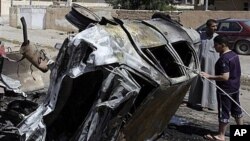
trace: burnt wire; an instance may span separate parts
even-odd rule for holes
[[[121,74],[117,73],[117,72],[115,72],[116,69],[118,71],[117,67],[114,68],[114,67],[111,67],[111,69],[108,68],[106,67],[103,68],[110,72],[109,72],[117,75],[121,77],[122,77]],[[111,69],[113,69],[111,70]]]
[[[18,61],[17,68],[17,76],[20,77],[19,72],[19,63]]]
[[[43,62],[44,61],[46,60],[46,53],[44,49],[42,49],[39,51],[40,57],[38,58],[38,62],[40,65],[42,59]]]
[[[234,100],[232,99],[228,93],[227,93],[213,82],[207,78],[200,75],[200,71],[193,69],[190,68],[184,65],[177,62],[174,62],[177,64],[197,74],[199,74],[197,75],[203,78],[212,84],[216,86],[216,88],[218,88],[220,90],[231,100],[240,108],[250,117],[250,114],[241,106]]]

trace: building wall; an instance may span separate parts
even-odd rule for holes
[[[105,0],[76,0],[76,2],[80,2],[89,3],[105,3]]]
[[[250,16],[249,11],[186,11],[180,12],[162,11],[162,12],[170,15],[173,19],[178,21],[185,26],[188,27],[196,28],[202,24],[206,22],[206,20],[212,18],[216,19],[229,18],[241,18],[250,19]],[[48,7],[46,13],[45,20],[44,25],[45,23],[45,29],[54,29],[58,30],[69,31],[76,30],[76,28],[72,25],[65,19],[65,15],[70,11],[70,7],[57,7],[59,8],[52,7]],[[102,8],[104,9],[98,8],[91,8],[92,11],[101,17],[104,16],[111,20],[112,17],[116,17],[122,19],[137,19],[141,20],[150,19],[152,15],[156,12],[160,12],[158,11],[136,10],[130,10],[112,9]],[[10,25],[16,27],[16,26],[20,26],[20,12],[16,9],[14,8],[10,10]]]
[[[196,28],[202,24],[206,22],[206,20],[211,18],[216,19],[233,18],[237,18],[250,19],[250,15],[249,11],[186,11],[179,14],[179,16],[180,22],[184,25],[188,27]]]
[[[2,1],[0,9],[1,10],[1,14],[0,16],[8,16],[10,11],[9,10],[11,6],[11,0],[0,0]],[[32,1],[32,5],[35,6],[47,6],[52,5],[52,1]],[[12,6],[20,6],[20,5],[24,6],[28,6],[30,5],[30,1],[29,0],[21,1],[17,1],[13,0]]]
[[[178,21],[185,26],[195,28],[199,27],[202,24],[206,22],[206,20],[211,18],[215,19],[234,18],[239,18],[250,19],[250,15],[249,11],[192,11],[174,12],[167,11],[163,12],[166,14],[170,14],[173,19]],[[155,11],[145,11],[121,10],[117,10],[116,13],[118,18],[125,19],[149,19]]]
[[[208,6],[209,10],[218,10],[237,11],[245,10],[246,6],[244,6],[244,3],[248,3],[248,11],[250,11],[250,1],[248,0],[214,0],[214,6]],[[81,5],[88,7],[110,7],[110,5],[106,3],[105,4],[105,0],[84,0],[84,3],[82,3],[82,0],[78,0]],[[9,9],[11,5],[11,0],[1,0],[1,4],[0,11],[1,9],[1,14],[0,16],[7,15],[8,17],[9,13]],[[51,1],[42,1],[36,0],[38,1],[32,1],[32,5],[35,6],[46,6],[53,5],[53,2]],[[190,0],[188,0],[196,5],[195,9],[205,10],[204,9],[205,0],[194,0],[190,1]],[[17,1],[18,0],[13,0],[13,5],[29,5],[31,1],[27,0],[23,0]]]
[[[234,10],[238,11],[240,10],[244,10],[244,3],[250,3],[250,1],[248,0],[216,0],[214,1],[215,5],[215,8],[218,10]]]
[[[5,15],[9,15],[9,9],[11,2],[11,0],[1,0],[1,5],[0,9],[1,11],[1,15],[0,16]]]
[[[27,25],[27,28],[32,29],[34,29],[38,27],[43,27],[43,29],[53,29],[71,32],[72,31],[77,31],[78,29],[71,24],[71,23],[66,20],[65,16],[71,9],[71,7],[62,7],[60,6],[46,7],[46,12],[45,11],[44,21],[43,23],[41,22],[36,27],[28,23],[35,23],[31,21],[35,21],[37,20],[35,16],[32,16],[38,14],[32,11],[35,11],[31,9],[44,9],[45,7],[43,6],[27,6],[21,5],[23,6],[14,6],[10,8],[9,17],[9,25],[13,27],[21,27],[21,23],[20,19],[22,15],[27,16],[25,17]],[[88,8],[96,13],[97,15],[101,17],[105,16],[106,18],[111,19],[113,15],[114,16],[116,17],[116,15],[115,11],[109,8],[100,8],[97,7],[93,8]],[[23,9],[30,9],[30,10],[32,12],[24,14],[20,11]],[[41,13],[40,16],[42,16]]]
[[[47,8],[46,16],[45,21],[46,21],[45,24],[45,28],[48,29],[55,29],[59,30],[68,31],[76,30],[75,27],[74,28],[72,24],[71,24],[65,19],[65,15],[70,11],[70,8],[62,7],[58,7],[60,8]]]
[[[110,8],[110,5],[106,3],[105,4],[105,0],[84,0],[84,4],[82,1],[83,0],[79,0],[79,3],[77,3],[86,7],[106,7]],[[0,16],[8,16],[9,14],[9,9],[11,6],[11,0],[1,0],[0,14],[1,14]],[[49,6],[53,5],[53,1],[51,0],[32,0],[32,6]],[[13,0],[12,2],[12,6],[29,6],[30,4],[30,0]],[[66,6],[66,2],[62,1],[61,2],[60,6]]]
[[[218,10],[235,11],[239,11],[243,10],[246,11],[250,11],[250,1],[248,0],[212,0],[214,1],[210,0],[208,1],[210,5],[208,5],[208,10]],[[205,4],[206,0],[196,0],[195,5],[195,10],[204,10],[205,8]],[[248,3],[248,10],[244,8],[244,3]],[[212,2],[212,6],[211,4]]]

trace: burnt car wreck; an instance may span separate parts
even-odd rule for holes
[[[51,68],[49,88],[44,99],[38,103],[27,99],[18,101],[20,106],[25,101],[24,108],[28,109],[24,111],[15,109],[15,103],[10,103],[8,107],[21,119],[19,120],[8,119],[8,127],[6,121],[2,119],[0,133],[2,139],[23,140],[27,141],[34,140],[73,140],[82,141],[125,140],[129,141],[148,140],[153,139],[162,132],[178,108],[190,86],[192,79],[197,75],[188,69],[195,70],[199,69],[199,64],[196,51],[199,45],[199,35],[195,30],[186,28],[170,19],[155,15],[151,20],[123,20],[115,18],[109,19],[96,17],[93,21],[81,21],[81,18],[85,16],[78,11],[82,7],[74,7],[70,13],[65,17],[78,28],[80,32],[73,37],[65,39],[54,63]],[[75,12],[79,12],[76,17]]]

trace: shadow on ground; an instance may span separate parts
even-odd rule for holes
[[[187,140],[194,141],[202,141],[206,140],[202,137],[205,135],[209,133],[214,133],[216,132],[212,130],[215,128],[216,128],[217,124],[212,124],[204,121],[200,121],[193,119],[186,119],[185,117],[175,116],[171,119],[171,120],[167,127],[157,140],[158,141],[189,141]]]

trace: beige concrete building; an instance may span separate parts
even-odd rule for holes
[[[234,11],[250,11],[250,1],[248,0],[197,0],[195,1],[196,9],[200,10],[205,9],[206,4],[206,2],[208,6],[208,10],[217,10]]]
[[[230,11],[228,10],[235,11],[242,11],[240,10],[246,11],[250,11],[250,1],[248,0],[214,0],[214,5],[217,11],[218,10],[225,10]]]
[[[173,0],[169,1],[176,5],[181,6],[187,5],[191,5],[195,6],[195,10],[217,10],[234,11],[250,11],[250,0]]]
[[[41,6],[46,6],[53,5],[53,4],[55,1],[59,3],[60,3],[61,6],[71,6],[69,5],[73,2],[81,3],[81,5],[88,7],[109,7],[109,3],[108,5],[105,1],[106,0],[0,0],[0,16],[4,16],[9,15],[9,9],[11,6],[24,5]]]

